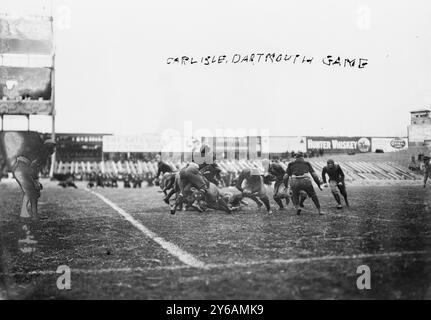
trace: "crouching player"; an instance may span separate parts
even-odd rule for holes
[[[339,165],[334,163],[333,159],[329,159],[326,166],[322,169],[322,179],[325,187],[329,186],[327,185],[326,175],[330,176],[329,177],[329,185],[332,193],[337,203],[337,209],[342,209],[341,201],[339,193],[343,196],[347,207],[349,207],[344,179],[345,179],[344,173]]]
[[[204,194],[206,193],[208,188],[203,176],[199,170],[199,166],[196,163],[192,162],[187,165],[187,166],[180,170],[179,175],[179,185],[181,190],[181,194],[184,195],[191,192],[191,187],[193,187],[200,191]]]
[[[242,192],[239,191],[236,187],[232,186],[226,188],[224,188],[222,192],[222,196],[227,204],[231,207],[232,210],[238,210],[241,206],[242,204],[246,205],[247,203],[242,199],[244,198]],[[260,206],[262,205],[260,202]]]
[[[319,214],[322,214],[320,204],[317,196],[314,190],[310,177],[310,174],[321,191],[320,181],[317,175],[309,162],[305,161],[301,152],[296,155],[296,159],[288,164],[287,171],[285,178],[285,183],[287,187],[290,180],[290,185],[292,193],[292,201],[296,210],[298,215],[301,213],[301,207],[299,206],[299,202],[300,192],[303,191],[311,198],[317,209]]]
[[[193,192],[194,194],[194,199],[199,202],[199,208],[202,208],[201,201],[204,201],[207,207],[216,210],[222,210],[230,214],[233,211],[229,205],[224,193],[222,193],[220,189],[213,183],[209,181],[209,185],[206,193],[204,195],[201,190],[197,190]]]
[[[205,198],[207,191],[208,187],[206,182],[199,170],[199,167],[196,163],[192,162],[185,167],[181,169],[178,175],[176,180],[180,191],[177,193],[177,197],[175,203],[171,209],[171,214],[175,214],[177,208],[183,205],[184,199],[193,194],[192,187],[199,191]],[[197,204],[196,207],[199,211],[203,211]]]
[[[263,178],[260,173],[259,169],[255,169],[245,168],[240,174],[237,181],[236,186],[237,189],[242,192],[243,196],[251,199],[256,202],[259,208],[264,204],[269,214],[272,213],[269,200],[264,183]]]
[[[163,174],[163,175],[159,185],[165,195],[163,199],[163,201],[167,204],[169,204],[170,199],[174,194],[179,192],[180,191],[179,184],[179,172],[167,172]]]
[[[162,174],[169,173],[173,171],[170,165],[163,161],[162,160],[161,156],[158,154],[156,155],[156,159],[158,170],[154,178],[155,185],[160,184],[160,179],[159,181],[160,174]],[[164,192],[165,194],[166,197],[166,192]]]

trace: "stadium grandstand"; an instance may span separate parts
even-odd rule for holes
[[[88,162],[101,161],[103,154],[103,137],[108,135],[106,134],[82,134],[56,133],[56,140],[57,147],[56,152],[56,160],[64,163],[81,162],[81,161]],[[51,134],[43,134],[43,139],[45,140],[50,138]]]
[[[86,180],[92,172],[118,176],[120,181],[128,175],[143,175],[148,182],[157,174],[156,154],[161,154],[174,171],[182,168],[203,145],[216,152],[216,158],[228,183],[244,168],[261,168],[261,159],[266,157],[285,166],[294,156],[296,152],[302,152],[308,160],[317,170],[321,170],[329,158],[335,159],[344,169],[347,181],[372,182],[390,180],[394,181],[407,180],[419,180],[423,169],[422,156],[428,155],[431,138],[431,118],[429,109],[411,111],[411,123],[408,127],[408,137],[332,137],[300,136],[290,137],[286,136],[224,137],[195,137],[177,148],[170,146],[168,152],[160,134],[149,134],[138,136],[120,136],[104,133],[56,133],[57,149],[53,172],[55,177],[74,175],[80,180]],[[52,134],[44,133],[42,137],[47,140]],[[46,176],[50,170],[44,170]]]
[[[163,154],[166,161],[175,171],[181,168],[191,159],[191,154],[197,150],[203,145],[210,145],[210,149],[217,150],[217,160],[227,185],[244,167],[261,169],[261,159],[265,156],[286,166],[296,152],[302,152],[319,172],[325,164],[327,159],[334,158],[345,169],[346,181],[358,181],[363,183],[390,180],[394,181],[417,180],[421,179],[420,171],[421,158],[426,151],[426,144],[417,144],[409,147],[409,138],[391,137],[262,137],[196,138],[190,149],[182,152],[163,152],[158,135],[148,135],[136,137],[126,137],[107,134],[57,134],[57,160],[54,166],[54,172],[57,176],[68,175],[78,176],[80,180],[84,180],[92,173],[100,173],[110,175],[116,175],[121,180],[128,175],[144,175],[147,180],[154,178],[157,172],[156,154]],[[250,144],[251,140],[256,142],[254,157],[251,155]]]

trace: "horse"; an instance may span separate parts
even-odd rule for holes
[[[12,171],[17,182],[21,188],[23,194],[21,212],[21,217],[29,217],[29,207],[33,216],[37,217],[38,212],[37,208],[37,204],[42,186],[38,179],[39,172],[46,163],[49,157],[54,151],[54,142],[48,140],[44,142],[41,137],[37,132],[25,131],[2,131],[0,134],[0,172],[8,171]]]
[[[27,158],[32,159],[36,156],[43,146],[43,141],[39,133],[32,131],[0,131],[0,180],[8,171],[11,172],[14,165],[18,156],[24,156]]]

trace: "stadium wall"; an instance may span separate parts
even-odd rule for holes
[[[117,136],[106,134],[73,134],[61,133],[56,136],[57,144],[57,161],[98,161],[112,159],[143,159],[152,158],[155,154],[161,153],[164,158],[183,160],[191,159],[193,151],[199,151],[202,145],[209,144],[217,153],[217,159],[249,159],[254,157],[289,158],[292,152],[306,152],[312,154],[321,154],[321,149],[326,154],[370,153],[379,149],[386,153],[404,150],[408,148],[408,139],[404,137],[349,137],[335,136],[331,137],[317,136],[304,136],[234,137],[194,138],[186,142],[169,139],[163,139],[159,135],[151,134],[140,136]]]

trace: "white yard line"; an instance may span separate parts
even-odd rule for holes
[[[223,264],[210,264],[206,265],[211,269],[216,268],[222,268],[245,267],[257,265],[269,265],[292,264],[296,264],[318,262],[322,262],[334,260],[352,260],[372,258],[389,258],[402,257],[408,255],[422,255],[428,253],[425,251],[401,251],[399,252],[393,252],[377,253],[350,255],[335,255],[316,257],[304,258],[282,259],[278,259],[258,261],[252,261],[235,263]],[[429,253],[431,258],[431,252],[428,252]]]
[[[335,217],[350,218],[362,220],[370,219],[378,221],[389,222],[394,222],[394,220],[386,219],[370,216],[358,216],[350,214],[348,210],[343,213],[337,213],[322,211],[322,215],[318,215],[317,209],[313,210],[302,208],[301,207],[301,212],[305,212],[307,213],[314,214],[317,216],[326,217],[324,216]]]
[[[347,211],[345,214],[337,213],[332,213],[328,215],[333,216],[346,218],[350,218],[362,220],[372,219],[373,220],[385,222],[396,222],[393,220],[387,219],[370,216],[358,216],[350,214]]]
[[[187,269],[191,267],[187,265],[173,265],[171,266],[143,267],[132,267],[116,268],[94,269],[75,269],[71,268],[71,274],[86,274],[95,275],[111,273],[141,273],[151,271],[157,271],[176,270]],[[33,271],[27,272],[5,273],[0,275],[7,276],[42,276],[55,275],[57,274],[56,270],[35,270]]]
[[[379,258],[398,258],[406,256],[419,255],[423,255],[428,254],[427,259],[431,259],[431,252],[422,250],[423,251],[410,251],[388,252],[351,255],[334,255],[315,257],[303,258],[281,259],[263,260],[221,264],[207,264],[205,269],[227,269],[241,267],[250,267],[258,265],[268,266],[275,265],[296,264],[300,264],[318,262],[324,262],[336,260],[353,260]],[[181,270],[191,268],[191,265],[174,265],[170,266],[142,267],[128,268],[130,267],[120,268],[92,269],[71,269],[71,274],[84,274],[97,275],[107,273],[142,273],[150,271]],[[1,274],[0,275],[5,276],[25,275],[30,276],[43,275],[53,275],[57,274],[55,270],[34,270],[36,271]]]
[[[122,216],[146,236],[151,239],[158,244],[172,255],[188,266],[196,268],[206,268],[205,263],[201,261],[189,253],[183,250],[176,245],[164,239],[146,227],[141,223],[135,219],[127,212],[108,199],[102,195],[96,192],[86,189],[86,190],[99,198]]]

